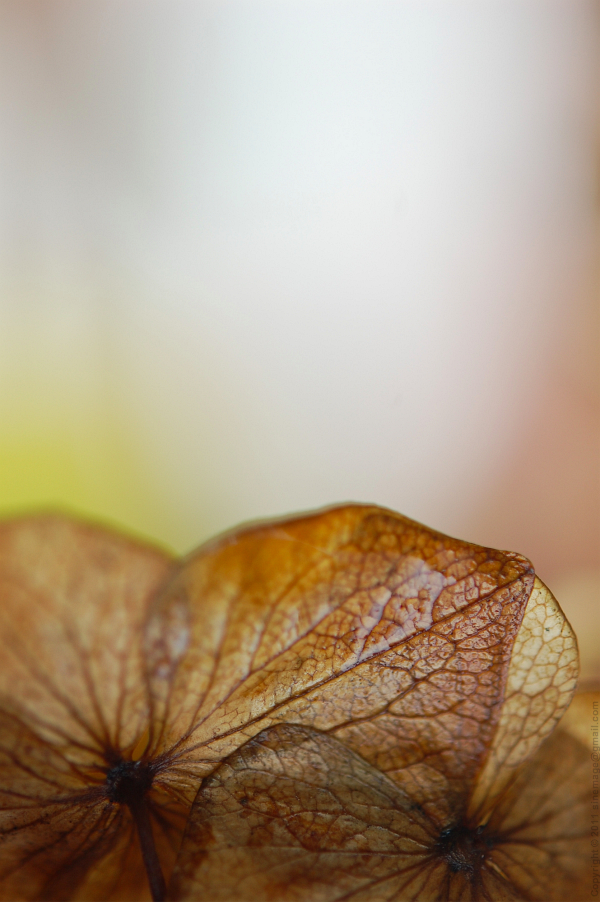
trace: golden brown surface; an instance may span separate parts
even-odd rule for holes
[[[162,700],[154,714],[166,727],[156,746],[183,755],[179,768],[204,775],[242,743],[275,722],[298,723],[330,732],[413,793],[441,824],[464,802],[464,785],[475,779],[496,733],[508,677],[512,651],[534,583],[532,566],[520,555],[485,549],[443,536],[389,511],[354,505],[231,535],[191,556],[157,604],[149,625],[149,637],[157,637],[148,657],[153,661],[153,698]],[[556,685],[530,687],[542,722],[528,725],[527,732],[548,731],[565,708],[574,687],[575,643],[561,615],[550,624],[536,623],[537,639],[529,635],[519,667],[526,674],[541,642],[563,675]],[[534,620],[545,613],[548,594],[544,588],[535,607]],[[526,700],[517,713],[525,717]]]
[[[589,863],[590,758],[584,747],[560,728],[542,747],[510,787],[485,823],[469,831],[465,825],[450,823],[443,832],[412,798],[386,777],[330,736],[300,727],[283,725],[268,729],[231,756],[205,784],[197,797],[171,888],[173,900],[210,899],[219,902],[303,902],[331,902],[342,899],[357,902],[429,902],[491,900],[581,900],[588,897],[591,886]]]
[[[556,603],[523,557],[454,540],[381,508],[350,505],[288,520],[240,529],[204,547],[177,566],[161,553],[105,531],[59,518],[32,518],[6,523],[0,532],[0,899],[145,899],[148,892],[129,811],[108,787],[116,765],[138,759],[152,780],[147,796],[162,865],[168,877],[187,814],[202,779],[251,738],[276,724],[295,724],[332,737],[330,746],[357,761],[410,802],[413,819],[438,837],[452,823],[486,816],[520,764],[549,732],[568,703],[577,672],[576,643]]]
[[[108,802],[102,790],[107,768],[121,755],[130,756],[147,728],[149,710],[140,640],[148,599],[170,572],[173,564],[166,555],[106,531],[58,517],[38,517],[7,522],[0,527],[0,892],[1,899],[134,898],[146,882],[128,810]],[[168,844],[159,833],[158,842],[166,848]]]

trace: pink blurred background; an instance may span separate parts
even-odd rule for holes
[[[121,524],[183,551],[236,522],[351,500],[379,502],[455,536],[528,554],[580,632],[586,679],[600,675],[600,463],[598,264],[600,7],[596,1],[370,2],[183,2],[179,0],[1,0],[0,9],[0,507],[2,511],[56,505]]]

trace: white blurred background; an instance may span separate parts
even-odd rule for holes
[[[349,500],[378,502],[461,538],[520,551],[531,557],[583,635],[588,676],[598,632],[600,553],[599,272],[600,4],[586,0],[421,0],[184,2],[180,0],[0,0],[0,511],[59,506],[122,525],[182,551],[236,522]]]

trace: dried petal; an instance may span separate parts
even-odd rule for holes
[[[512,778],[515,770],[536,750],[544,738],[551,733],[569,705],[577,682],[578,670],[578,659],[576,639],[557,602],[544,584],[537,578],[513,647],[501,717],[484,767],[471,797],[469,814],[471,818],[483,821],[498,795]]]
[[[466,787],[479,772],[494,735],[501,710],[512,649],[533,584],[532,565],[519,555],[486,549],[443,536],[392,512],[367,506],[351,505],[280,523],[248,528],[206,546],[185,562],[169,589],[159,600],[149,624],[149,646],[156,648],[156,637],[170,634],[173,623],[185,623],[190,636],[187,650],[176,640],[177,659],[162,648],[151,678],[156,721],[162,724],[155,751],[179,755],[180,774],[204,776],[245,740],[276,722],[299,723],[332,733],[402,785],[442,823],[464,800]]]
[[[524,755],[533,752],[567,698],[573,679],[574,641],[561,621],[548,629],[554,603],[539,584],[532,596],[533,570],[523,557],[453,540],[379,507],[351,505],[290,520],[242,529],[208,545],[177,567],[163,554],[105,531],[59,518],[40,517],[11,522],[0,528],[0,832],[0,898],[144,898],[148,891],[133,821],[138,827],[155,898],[162,898],[160,864],[168,875],[185,821],[201,780],[247,740],[273,724],[296,723],[338,737],[401,794],[436,834],[466,817],[469,803],[486,811]],[[515,647],[530,657],[524,680],[514,661]],[[507,689],[520,726],[502,714]]]
[[[17,520],[0,525],[0,717],[0,898],[10,900],[19,898],[68,899],[78,890],[81,898],[108,898],[113,891],[136,896],[146,883],[128,812],[108,802],[103,787],[110,765],[133,750],[147,734],[149,707],[140,637],[149,599],[173,567],[170,559],[162,553],[106,531],[58,517],[47,516]]]
[[[591,886],[589,859],[590,757],[584,746],[561,728],[543,744],[529,764],[520,772],[483,826],[453,823],[442,830],[405,792],[334,738],[300,727],[282,725],[265,730],[227,759],[204,784],[196,800],[169,891],[172,902],[193,902],[207,899],[226,902],[334,902],[341,899],[357,902],[439,902],[493,900],[569,900],[585,898]]]
[[[407,900],[420,898],[427,879],[422,867],[437,834],[434,823],[388,778],[334,738],[299,726],[281,725],[265,730],[226,760],[204,784],[195,802],[169,895],[173,900],[206,899],[239,902],[246,900],[324,900],[347,898],[389,898],[391,881],[394,893]],[[378,895],[375,887],[381,887],[387,895]]]

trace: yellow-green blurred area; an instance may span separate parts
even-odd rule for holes
[[[357,0],[353,2],[122,0],[0,0],[0,514],[56,507],[108,522],[182,553],[236,523],[353,500],[385,505],[453,536],[526,554],[557,597],[580,635],[585,679],[600,677],[600,392],[599,261],[600,7],[596,0],[490,0]]]
[[[40,420],[44,420],[47,409],[41,411],[39,405],[43,404],[43,393],[39,393],[31,404],[25,403],[17,415],[6,417],[11,423],[3,435],[0,447],[0,468],[2,475],[2,514],[19,512],[24,509],[59,508],[112,522],[139,534],[154,537],[173,546],[186,547],[175,523],[170,523],[166,504],[161,504],[156,492],[140,478],[134,450],[128,446],[116,410],[107,405],[88,408],[76,414],[71,410],[54,405],[55,420],[52,424],[36,422],[36,414],[41,413]],[[72,418],[76,418],[76,428],[72,426]]]
[[[68,298],[68,285],[50,302],[21,297],[19,305],[5,311],[1,364],[0,430],[0,503],[2,515],[42,509],[59,509],[107,522],[183,552],[198,540],[188,536],[160,489],[160,483],[143,473],[144,449],[140,447],[123,403],[117,363],[110,361],[109,345],[103,324],[89,316],[94,311],[76,299]]]

